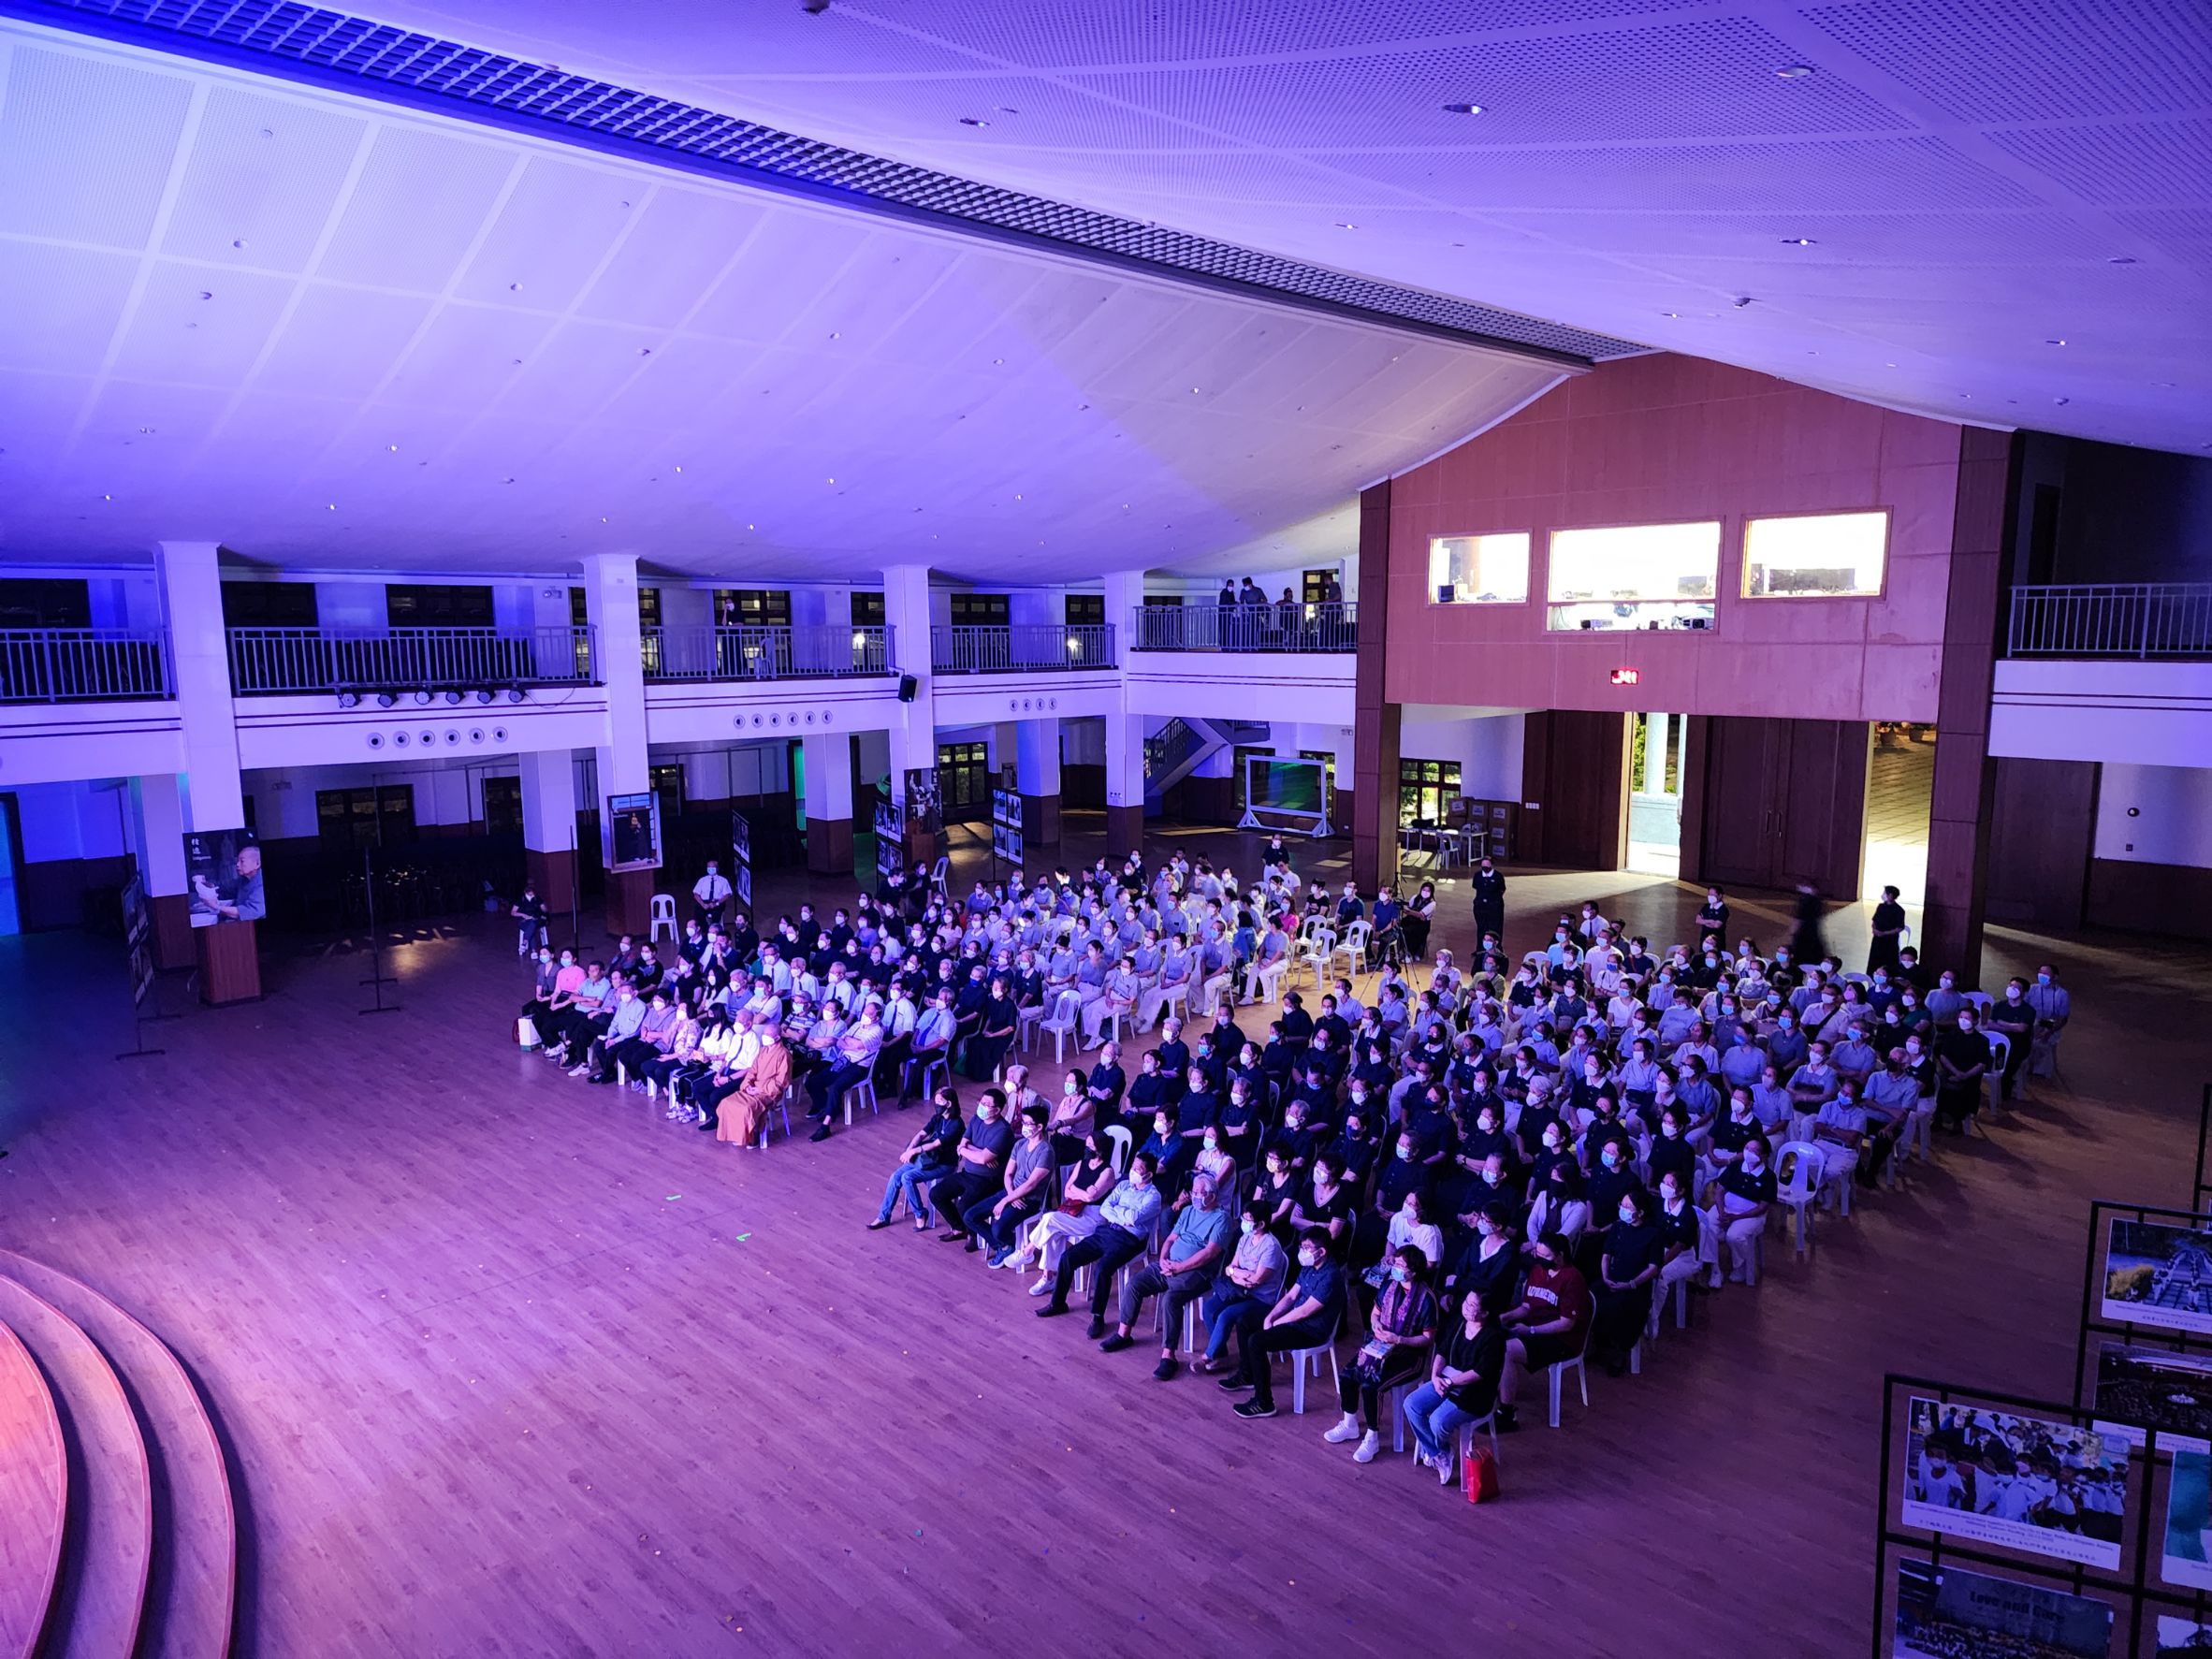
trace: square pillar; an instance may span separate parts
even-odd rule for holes
[[[932,630],[928,566],[919,565],[888,567],[884,572],[885,620],[891,629],[895,660],[903,677],[915,681],[914,695],[902,705],[889,731],[891,796],[905,816],[910,860],[924,861],[937,856],[937,827],[923,822],[908,797],[909,773],[925,772],[936,788],[937,749],[933,697]]]
[[[583,566],[588,618],[593,631],[595,674],[604,687],[607,704],[605,741],[595,748],[604,855],[607,796],[646,792],[649,785],[644,693],[642,636],[637,596],[637,559],[634,553],[610,552],[585,556]],[[605,927],[610,934],[645,934],[650,924],[650,899],[663,875],[659,870],[609,871],[605,887]]]
[[[572,935],[576,931],[575,898],[577,881],[575,831],[577,807],[573,752],[565,749],[526,751],[518,755],[527,877],[550,913],[570,915]]]
[[[1364,490],[1361,496],[1359,542],[1354,586],[1360,590],[1355,681],[1355,769],[1352,780],[1352,876],[1364,892],[1397,875],[1399,853],[1397,832],[1401,706],[1388,699],[1385,676],[1388,626],[1389,568],[1392,485],[1388,479]]]
[[[1107,842],[1110,853],[1117,857],[1141,848],[1146,794],[1145,787],[1142,718],[1117,711],[1107,715],[1105,722]],[[1105,616],[1126,629],[1134,611],[1142,602],[1143,574],[1142,570],[1109,573],[1103,578]]]
[[[1061,760],[1058,719],[1020,721],[1016,727],[1014,746],[1016,782],[1023,807],[1023,834],[1026,844],[1042,846],[1056,845],[1061,837]]]
[[[176,774],[159,774],[132,779],[130,789],[139,855],[139,871],[147,894],[153,924],[153,948],[156,967],[165,970],[191,968],[196,964],[196,947],[190,924],[182,839],[184,831],[182,796]]]
[[[244,807],[223,613],[217,542],[164,541],[156,545],[154,563],[165,624],[168,630],[185,765],[182,793],[182,830],[211,832],[244,828]],[[192,929],[202,1001],[216,1005],[257,998],[261,994],[255,921],[235,921]]]
[[[851,735],[837,731],[803,738],[807,865],[810,873],[850,876],[854,874],[852,809],[853,774]]]

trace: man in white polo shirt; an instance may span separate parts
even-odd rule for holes
[[[718,924],[733,891],[731,882],[720,873],[718,861],[708,860],[705,875],[693,885],[692,894],[702,924]]]

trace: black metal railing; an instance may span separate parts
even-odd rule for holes
[[[932,667],[936,673],[968,674],[998,672],[1106,669],[1114,666],[1115,627],[1110,624],[1038,624],[936,626],[931,629]]]
[[[641,631],[646,677],[654,681],[773,679],[883,676],[893,674],[893,629],[884,625],[807,624],[778,626],[720,626],[703,624],[650,626]]]

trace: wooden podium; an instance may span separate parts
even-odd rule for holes
[[[200,997],[204,1003],[216,1006],[258,998],[262,994],[257,948],[257,924],[241,920],[191,929],[197,958]]]

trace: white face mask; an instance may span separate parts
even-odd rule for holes
[[[1241,1221],[1241,1232],[1245,1236],[1251,1236],[1257,1230],[1257,1223],[1248,1217]]]
[[[1302,1249],[1299,1254],[1299,1260],[1302,1266],[1312,1267],[1316,1265],[1318,1259],[1313,1251]]]

